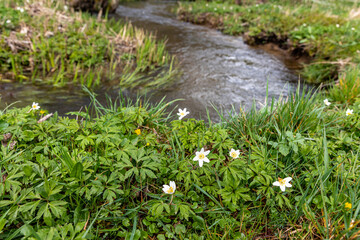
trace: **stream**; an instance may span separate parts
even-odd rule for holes
[[[260,48],[256,48],[246,45],[240,37],[227,36],[213,29],[179,21],[169,9],[177,3],[171,2],[137,2],[120,5],[114,17],[131,21],[133,25],[155,33],[158,39],[167,39],[167,50],[178,58],[182,74],[180,78],[169,87],[160,91],[151,92],[151,102],[156,102],[166,96],[166,100],[181,99],[177,104],[181,109],[185,107],[191,112],[189,117],[206,119],[206,109],[208,109],[210,116],[213,120],[219,119],[212,105],[227,112],[234,106],[235,110],[239,111],[240,106],[249,109],[253,103],[264,103],[266,96],[266,90],[268,85],[268,95],[277,99],[280,95],[287,96],[291,92],[295,90],[298,84],[299,77],[291,69],[294,63],[284,61],[275,55],[271,54]],[[30,84],[8,83],[1,83],[0,88],[1,99],[0,104],[0,109],[4,108],[7,104],[19,101],[15,106],[20,107],[29,105],[33,102],[39,102],[40,106],[50,112],[57,111],[61,114],[71,111],[79,111],[80,108],[89,104],[89,97],[78,87],[74,87],[61,89],[50,86],[35,86]],[[96,91],[99,96],[101,102],[105,102],[105,93],[113,97],[117,96],[119,89],[111,89],[104,87]],[[125,89],[124,95],[136,99],[136,93]]]

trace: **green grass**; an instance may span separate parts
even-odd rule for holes
[[[91,93],[92,105],[86,112],[69,114],[74,118],[61,117],[56,114],[42,123],[36,122],[47,113],[28,109],[9,108],[0,111],[0,136],[2,140],[0,160],[0,239],[26,238],[35,239],[173,239],[246,239],[272,237],[276,239],[284,238],[327,239],[357,239],[360,219],[359,170],[359,152],[360,134],[359,115],[360,107],[356,100],[353,105],[333,103],[329,106],[324,105],[319,96],[298,91],[287,98],[276,102],[272,101],[260,109],[253,108],[247,112],[234,112],[227,118],[223,116],[221,123],[191,119],[176,120],[175,111],[165,112],[174,102],[151,105],[140,99],[133,103],[120,98],[102,106]],[[201,147],[211,151],[208,157],[211,161],[201,168],[193,159]],[[272,183],[290,175],[292,187],[283,192]],[[177,186],[174,196],[162,193],[162,186],[174,180]],[[240,156],[236,160],[228,156],[230,148],[240,149]],[[354,114],[347,117],[344,111],[348,108],[354,109]],[[351,209],[345,207],[345,203],[351,203]]]
[[[233,111],[225,116],[220,114],[221,123],[184,118],[178,121],[174,105],[177,101],[152,105],[145,100],[127,101],[121,96],[115,101],[109,100],[106,106],[101,105],[91,91],[86,90],[93,103],[83,112],[73,112],[64,117],[55,114],[44,121],[48,111],[10,106],[0,111],[0,239],[219,239],[358,239],[360,222],[359,146],[360,142],[360,97],[357,89],[359,69],[355,67],[342,72],[337,83],[321,94],[297,91],[284,98],[268,101],[261,109],[254,106],[248,111]],[[79,22],[69,25],[66,39],[56,35],[46,39],[42,34],[57,24],[28,17],[26,23],[31,22],[42,30],[31,40],[37,51],[19,52],[0,59],[2,70],[22,81],[45,79],[56,85],[67,84],[68,79],[74,83],[92,86],[102,83],[104,73],[121,85],[158,87],[168,81],[173,72],[173,60],[167,55],[162,42],[155,43],[149,35],[130,26],[104,20],[98,21],[89,16],[78,13]],[[0,9],[0,16],[6,16],[1,10],[6,10],[13,26],[1,25],[3,36],[9,36],[11,31],[18,31],[25,18],[6,1]],[[120,45],[108,43],[118,38],[123,44],[140,43],[135,50],[116,55]],[[209,151],[209,162],[202,167],[193,158],[202,147]],[[286,177],[292,177],[291,186],[284,193],[272,183]],[[164,194],[162,186],[175,180],[177,187],[173,195]],[[249,7],[252,14],[271,9],[254,5]],[[299,36],[309,31],[309,23],[299,25]],[[35,68],[31,74],[25,71],[31,56]],[[229,156],[230,149],[241,150],[236,160]],[[315,12],[313,3],[305,2],[301,14],[310,7]],[[327,9],[341,15],[347,11],[335,8]],[[86,21],[86,34],[80,34],[78,30]],[[243,25],[258,35],[260,28]],[[327,16],[319,15],[317,20],[309,15],[306,21],[316,21]],[[243,7],[234,6],[236,12],[243,14]],[[332,103],[327,107],[322,100],[326,97]],[[352,109],[354,114],[346,116],[346,109]],[[63,9],[61,4],[56,3],[55,8]],[[0,48],[1,54],[10,53]],[[65,46],[66,52],[57,49]],[[151,74],[158,78],[151,81]],[[216,3],[208,3],[212,8]],[[218,12],[224,14],[226,8]]]
[[[232,1],[218,2],[205,2],[201,1],[189,3],[181,3],[177,10],[179,16],[184,20],[203,24],[208,24],[219,29],[227,34],[236,35],[244,35],[246,41],[250,44],[262,44],[270,42],[274,42],[284,49],[288,50],[289,54],[298,55],[308,55],[312,60],[310,64],[306,64],[301,72],[307,81],[313,83],[318,83],[335,80],[350,66],[358,65],[360,46],[357,40],[360,33],[360,18],[355,14],[359,12],[360,1],[305,1],[271,0],[263,4],[256,4],[252,1],[248,1],[241,5],[235,5]]]
[[[32,1],[28,4],[18,0],[14,1],[5,0],[0,3],[0,62],[2,75],[0,81],[16,80],[21,82],[28,81],[38,84],[44,83],[56,86],[63,86],[69,84],[81,84],[91,88],[104,84],[111,84],[129,87],[161,87],[169,82],[177,72],[174,66],[174,59],[166,52],[164,41],[156,41],[152,35],[127,23],[113,19],[97,18],[88,14],[64,9],[64,1],[51,2],[46,0],[40,1]],[[137,82],[133,80],[143,78],[151,74],[153,78],[146,78],[146,81]],[[23,12],[17,9],[19,7],[23,8]],[[26,29],[27,33],[20,32]],[[128,78],[133,75],[137,77]]]

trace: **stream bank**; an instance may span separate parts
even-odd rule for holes
[[[184,21],[210,26],[230,35],[243,36],[245,42],[251,45],[262,45],[270,43],[274,44],[289,57],[297,59],[305,66],[299,71],[307,82],[316,84],[338,80],[340,75],[347,72],[351,68],[356,67],[360,62],[359,52],[360,46],[358,40],[360,36],[360,7],[358,3],[349,4],[345,1],[331,1],[327,3],[310,1],[295,1],[282,0],[278,1],[270,0],[265,3],[251,3],[240,5],[234,5],[227,1],[223,3],[205,2],[180,3],[177,9],[178,18]]]
[[[286,60],[282,61],[276,56],[268,53],[262,49],[252,47],[244,43],[241,37],[236,37],[225,35],[220,32],[210,28],[179,21],[171,11],[177,4],[173,2],[135,2],[133,3],[124,3],[115,11],[119,18],[131,22],[134,26],[143,28],[154,33],[158,39],[166,38],[167,51],[178,59],[182,73],[181,79],[171,87],[159,92],[153,92],[153,99],[161,99],[165,94],[168,100],[185,99],[179,103],[180,108],[187,107],[197,119],[201,113],[202,118],[206,118],[206,108],[210,109],[210,117],[216,117],[217,113],[212,109],[212,105],[222,109],[226,112],[231,110],[233,105],[237,112],[240,107],[248,109],[254,104],[265,103],[267,88],[269,97],[278,99],[281,95],[285,97],[298,86],[299,78],[294,71],[288,68]],[[297,67],[296,63],[288,61],[288,66]]]
[[[190,117],[207,119],[207,108],[211,118],[219,121],[218,112],[211,107],[214,106],[225,112],[231,111],[233,106],[237,112],[240,108],[249,109],[254,103],[258,105],[265,103],[266,97],[278,99],[281,95],[285,98],[289,93],[294,91],[298,86],[299,78],[290,68],[294,68],[295,63],[268,53],[261,49],[246,45],[241,38],[224,35],[218,31],[201,26],[194,25],[177,20],[175,15],[170,10],[175,6],[175,2],[138,2],[122,4],[117,10],[115,14],[110,16],[110,21],[131,21],[134,26],[152,33],[159,41],[166,38],[166,51],[177,59],[182,73],[180,79],[163,89],[148,91],[151,102],[155,103],[166,96],[166,101],[177,99],[185,99],[177,104],[182,108],[187,107],[191,112]],[[18,100],[23,101],[16,106],[25,106],[34,101],[41,103],[43,107],[63,114],[70,111],[78,111],[80,107],[89,103],[88,96],[81,91],[79,87],[68,85],[61,89],[51,86],[46,87],[23,84],[4,83],[0,90],[3,99],[0,104],[11,103]],[[103,84],[93,90],[100,96],[100,100],[106,101],[105,94],[115,98],[120,90],[125,95],[135,100],[138,94],[136,89],[117,88]]]

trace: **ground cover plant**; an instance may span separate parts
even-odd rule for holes
[[[27,108],[10,108],[0,111],[0,134],[1,142],[0,167],[0,239],[244,239],[284,238],[307,239],[355,239],[359,237],[360,210],[359,177],[359,102],[355,100],[353,105],[337,104],[331,100],[321,101],[313,95],[297,92],[285,99],[275,102],[270,102],[260,109],[253,108],[249,111],[233,112],[230,117],[223,117],[221,123],[191,119],[186,116],[191,109],[181,109],[177,112],[164,112],[172,103],[161,102],[153,107],[140,99],[135,103],[128,103],[123,99],[111,103],[106,107],[99,104],[94,96],[92,107],[86,112],[70,112],[71,118],[51,115],[41,108],[41,103],[35,103]]]
[[[246,42],[255,45],[267,43],[274,43],[295,57],[307,56],[313,60],[305,65],[301,72],[307,82],[318,83],[334,80],[349,67],[353,67],[359,65],[359,56],[360,46],[358,40],[360,36],[360,9],[359,2],[343,0],[317,1],[270,0],[268,1],[199,1],[188,3],[180,3],[177,12],[180,19],[196,23],[209,25],[231,35],[243,35]],[[234,4],[236,2],[241,3],[240,5]]]
[[[30,81],[37,84],[47,83],[56,86],[63,86],[69,84],[80,84],[92,87],[102,84],[109,84],[130,87],[140,86],[145,87],[161,87],[177,74],[173,67],[174,59],[165,50],[165,41],[156,41],[152,35],[119,20],[107,17],[105,12],[101,12],[98,16],[93,16],[87,13],[76,12],[65,5],[65,1],[49,1],[45,0],[37,1],[5,0],[0,2],[0,81]]]

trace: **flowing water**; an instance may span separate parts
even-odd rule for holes
[[[166,100],[185,99],[177,103],[180,108],[187,107],[191,112],[190,117],[206,118],[206,108],[208,108],[211,116],[216,119],[216,111],[210,106],[213,105],[226,111],[231,109],[232,104],[238,110],[240,106],[248,108],[255,102],[264,103],[267,85],[269,97],[277,98],[281,95],[286,95],[295,89],[298,83],[298,78],[294,72],[288,68],[293,66],[293,62],[283,62],[275,55],[258,48],[253,48],[245,44],[241,37],[226,36],[215,30],[205,27],[179,21],[169,9],[176,3],[166,2],[137,2],[122,5],[118,8],[114,17],[130,20],[136,26],[154,32],[159,39],[167,38],[167,50],[179,60],[182,75],[174,84],[164,90],[152,93],[151,101],[155,102],[166,96]],[[8,83],[2,83],[0,87],[0,94],[2,95],[1,108],[7,103],[22,101],[15,106],[29,105],[34,101],[39,102],[42,107],[51,111],[57,111],[61,114],[71,111],[77,111],[83,106],[89,104],[89,98],[78,88],[64,89],[60,90],[52,87],[38,87],[31,85],[27,85]],[[119,90],[97,89],[100,99],[104,99],[105,92],[112,96]],[[125,94],[133,99],[137,94],[128,90]]]

